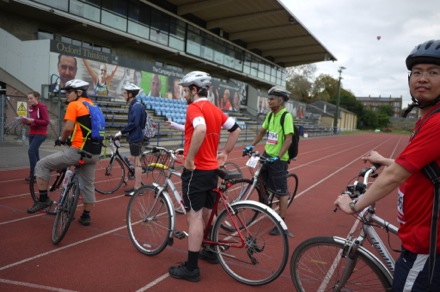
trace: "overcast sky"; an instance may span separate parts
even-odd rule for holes
[[[430,39],[440,39],[440,0],[432,0],[417,1],[409,0],[371,0],[367,1],[347,0],[280,0],[313,36],[336,57],[337,61],[333,62],[329,61],[316,63],[318,75],[322,73],[331,75],[336,79],[339,75],[337,69],[341,66],[346,67],[342,74],[342,85],[344,89],[349,90],[356,96],[362,96],[403,97],[403,108],[411,101],[407,84],[407,70],[405,64],[405,59],[415,46]],[[378,41],[377,36],[382,37]]]

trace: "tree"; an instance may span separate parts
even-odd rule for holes
[[[310,97],[313,81],[314,75],[316,71],[316,66],[312,64],[308,64],[306,65],[302,65],[294,67],[290,67],[286,68],[287,73],[286,84],[286,89],[291,92],[291,96],[293,99],[309,103]]]

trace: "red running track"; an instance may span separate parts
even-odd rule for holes
[[[174,289],[181,291],[224,291],[234,289],[242,291],[293,291],[293,285],[290,278],[289,263],[281,276],[270,284],[260,287],[251,287],[237,282],[228,276],[219,265],[212,265],[200,260],[201,282],[195,283],[174,279],[168,276],[168,267],[186,260],[187,240],[175,240],[175,244],[157,256],[149,257],[138,252],[131,243],[127,232],[125,219],[126,209],[129,198],[123,195],[123,186],[117,193],[110,195],[97,195],[97,202],[92,213],[92,226],[85,227],[74,221],[62,242],[56,246],[51,243],[51,231],[54,217],[43,213],[27,214],[25,210],[33,204],[29,194],[29,186],[23,179],[27,169],[0,170],[0,256],[0,291],[162,291]],[[337,195],[344,189],[349,181],[366,165],[359,158],[374,148],[385,156],[395,158],[407,144],[408,136],[392,134],[373,133],[360,135],[334,136],[304,139],[300,143],[300,154],[298,160],[290,164],[290,170],[296,172],[300,180],[297,198],[288,211],[286,223],[296,238],[289,239],[290,255],[300,242],[312,236],[329,235],[346,236],[355,221],[353,217],[338,212],[334,213],[332,204]],[[378,204],[378,214],[396,225],[396,197],[393,193]],[[245,166],[246,159],[241,156],[241,146],[237,146],[229,160],[241,165],[245,176],[250,176]],[[179,214],[177,218],[179,230],[186,229],[186,218]],[[399,248],[399,239],[391,237],[392,248]],[[78,218],[82,209],[80,205],[75,216]],[[259,145],[256,149],[262,151],[263,146]]]

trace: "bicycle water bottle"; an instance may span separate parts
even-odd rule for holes
[[[65,174],[64,181],[63,179],[62,187],[65,188],[69,182],[73,172],[69,169],[68,169]]]
[[[128,165],[130,169],[134,171],[135,167],[134,169],[134,166],[127,156],[124,156],[124,159]]]

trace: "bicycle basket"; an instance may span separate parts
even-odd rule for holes
[[[157,170],[166,170],[170,167],[171,161],[170,153],[169,155],[166,151],[161,150],[157,151],[151,151],[142,156],[142,164],[146,171],[152,171],[150,172]]]

